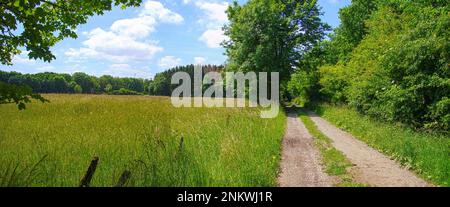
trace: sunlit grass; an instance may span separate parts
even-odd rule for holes
[[[279,152],[285,125],[285,116],[282,112],[276,119],[261,119],[259,108],[173,108],[169,98],[163,97],[87,95],[44,95],[52,102],[45,104],[38,103],[28,104],[26,110],[20,111],[13,105],[0,105],[0,186],[77,186],[94,155],[100,158],[99,164],[92,181],[92,186],[111,186],[115,185],[121,173],[126,169],[132,171],[128,186],[275,186],[280,157]]]

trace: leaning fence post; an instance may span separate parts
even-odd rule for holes
[[[85,174],[81,180],[80,183],[80,187],[89,187],[90,183],[92,179],[93,175],[95,172],[99,159],[96,155],[92,160]]]
[[[126,183],[129,178],[130,178],[131,174],[131,172],[127,170],[126,170],[122,173],[121,178],[120,176],[118,183],[114,186],[117,187],[123,187]]]

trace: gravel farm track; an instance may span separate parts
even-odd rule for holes
[[[356,182],[378,187],[422,187],[433,186],[416,175],[381,153],[344,131],[336,127],[312,112],[308,112],[308,115],[322,133],[331,139],[334,147],[345,155],[354,165],[350,171]],[[314,145],[314,139],[310,134],[295,112],[288,112],[287,126],[282,146],[282,151],[281,172],[278,181],[279,187],[316,187],[333,186],[334,179],[324,172],[320,162],[320,154]]]

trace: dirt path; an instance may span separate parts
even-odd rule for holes
[[[320,164],[320,153],[314,148],[313,137],[308,132],[305,126],[298,118],[296,113],[292,112],[288,114],[286,130],[282,145],[282,150],[281,173],[278,179],[279,186],[284,187],[321,187],[332,186],[332,178],[327,175],[322,171],[322,167]]]
[[[368,146],[363,142],[358,140],[351,135],[341,130],[315,114],[309,111],[309,115],[319,129],[323,133],[331,139],[335,148],[344,153],[351,162],[356,165],[352,170],[352,173],[356,181],[356,182],[368,184],[372,186],[393,187],[401,186],[407,187],[418,186],[416,187],[426,186],[430,186],[427,182],[419,178],[414,174],[379,152]]]

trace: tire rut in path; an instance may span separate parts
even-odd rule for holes
[[[308,114],[311,119],[316,125],[320,131],[331,139],[335,148],[343,153],[352,163],[357,165],[351,170],[355,180],[360,183],[365,183],[372,186],[387,187],[419,187],[432,186],[428,183],[386,156],[349,134],[331,124],[327,121],[312,112],[308,112]]]
[[[286,130],[282,144],[282,151],[281,172],[278,179],[278,183],[280,187],[325,187],[333,185],[333,179],[323,172],[320,162],[320,156],[319,152],[314,145],[314,138],[309,133],[304,125],[294,112],[288,113]]]

